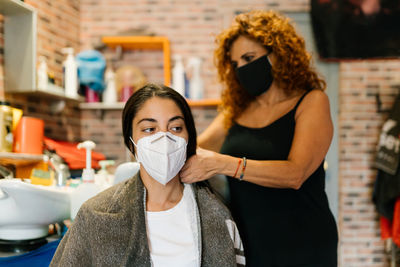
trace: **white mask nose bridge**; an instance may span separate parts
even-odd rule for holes
[[[167,132],[163,132],[163,135],[154,140],[151,141],[151,143],[153,143],[160,140],[161,139],[165,137],[169,139],[174,142],[176,142],[176,140],[172,138],[172,137],[167,134]]]
[[[165,133],[165,134],[161,136],[156,139],[151,141],[151,143],[153,143],[159,140],[164,137],[165,137],[176,143],[177,141],[173,138]],[[137,146],[133,140],[131,136],[129,137],[131,142],[136,146]]]

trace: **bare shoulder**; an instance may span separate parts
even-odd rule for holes
[[[327,95],[324,91],[320,90],[312,90],[306,95],[300,104],[297,111],[298,115],[304,111],[310,110],[317,111],[329,110],[329,99]]]
[[[327,94],[324,91],[320,90],[312,90],[306,95],[303,101],[308,101],[320,103],[328,103],[329,101]]]

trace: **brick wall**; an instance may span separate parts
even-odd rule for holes
[[[377,113],[375,96],[378,92],[382,101],[384,110],[390,109],[396,96],[400,91],[395,87],[400,85],[400,60],[370,60],[368,61],[348,62],[340,64],[340,73],[339,140],[339,165],[340,184],[339,191],[339,219],[341,239],[340,244],[341,261],[344,266],[387,266],[384,251],[383,243],[380,239],[378,217],[371,199],[373,186],[376,176],[376,170],[371,167],[376,153],[376,147],[382,124],[387,117],[388,112]]]

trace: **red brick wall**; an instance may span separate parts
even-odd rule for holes
[[[81,136],[82,140],[86,140],[90,139],[96,143],[96,150],[105,154],[108,159],[116,160],[116,164],[118,164],[129,160],[123,141],[122,134],[122,123],[121,125],[122,110],[110,110],[106,111],[90,110],[82,110],[81,119]]]
[[[379,92],[385,110],[390,109],[396,96],[400,91],[395,87],[400,85],[400,60],[369,60],[344,63],[340,64],[340,90],[339,94],[340,100],[339,111],[339,173],[340,177],[339,198],[340,249],[342,266],[389,266],[384,256],[384,247],[379,235],[378,217],[371,199],[374,182],[376,178],[376,171],[372,166],[376,151],[376,147],[382,124],[387,117],[388,112],[377,113],[375,95]]]

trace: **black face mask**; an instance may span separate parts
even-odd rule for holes
[[[241,86],[251,95],[255,97],[260,95],[265,92],[269,89],[273,81],[272,71],[272,67],[268,59],[267,55],[265,55],[247,64],[236,69],[236,74]]]

